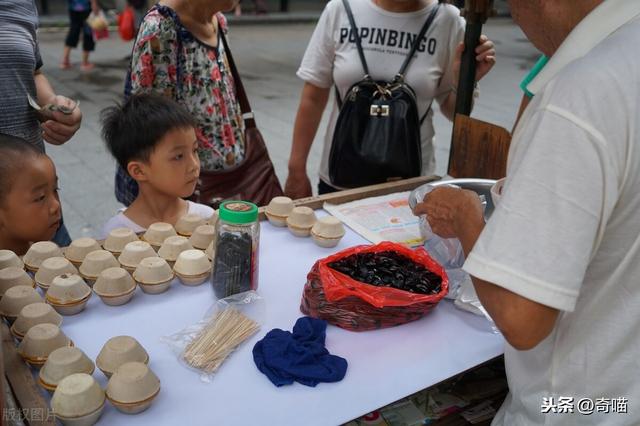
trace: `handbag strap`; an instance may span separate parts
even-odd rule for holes
[[[237,97],[240,105],[243,118],[245,122],[245,126],[247,129],[256,127],[254,116],[245,90],[234,60],[230,49],[229,48],[224,31],[220,30],[219,32],[229,64],[235,84]]]
[[[350,5],[348,0],[341,0],[345,8],[350,25],[355,37],[358,54],[365,74],[365,79],[370,77],[369,72],[368,66],[365,58],[362,46],[359,32],[355,22],[354,16]]]
[[[419,34],[412,46],[411,50],[405,59],[398,73],[397,78],[403,79],[408,68],[417,50],[418,46],[430,27],[435,18],[440,7],[440,3],[437,3],[429,15],[427,19],[423,25]]]

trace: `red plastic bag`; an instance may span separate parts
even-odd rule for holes
[[[124,10],[118,17],[118,30],[121,38],[125,41],[129,41],[135,39],[135,13],[132,7],[126,6]]]
[[[383,328],[402,324],[419,319],[431,310],[448,293],[448,279],[443,268],[422,249],[413,250],[402,245],[389,242],[384,242],[377,245],[357,246],[343,251],[318,261],[308,275],[304,289],[300,309],[304,314],[314,317],[324,319],[333,324],[349,330],[359,331]],[[440,293],[428,295],[414,293],[390,287],[379,287],[359,282],[331,268],[330,263],[355,254],[394,251],[422,265],[442,278]]]

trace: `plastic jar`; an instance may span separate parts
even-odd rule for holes
[[[243,201],[226,201],[221,204],[219,210],[219,219],[215,226],[216,232],[215,252],[213,263],[212,283],[215,294],[218,299],[224,298],[234,294],[257,289],[258,285],[259,243],[260,226],[258,219],[258,209],[255,204]]]

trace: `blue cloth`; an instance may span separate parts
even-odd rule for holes
[[[292,333],[278,329],[271,330],[261,341],[257,342],[253,349],[254,362],[259,370],[266,375],[274,385],[279,386],[290,384],[296,381],[304,385],[313,387],[322,382],[337,382],[344,378],[348,366],[347,361],[343,358],[330,354],[325,347],[326,321],[303,316],[297,320]]]

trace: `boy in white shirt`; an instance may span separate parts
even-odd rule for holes
[[[113,229],[123,227],[129,228],[136,232],[141,232],[156,222],[165,222],[175,225],[179,218],[187,214],[197,214],[205,218],[211,217],[215,211],[210,207],[183,199],[192,195],[196,187],[200,171],[200,162],[197,152],[198,146],[193,117],[178,104],[172,100],[158,95],[143,94],[133,96],[122,106],[110,107],[102,111],[103,137],[109,150],[118,162],[138,184],[139,188],[138,196],[131,205],[110,219],[103,228],[103,237],[107,236]]]

